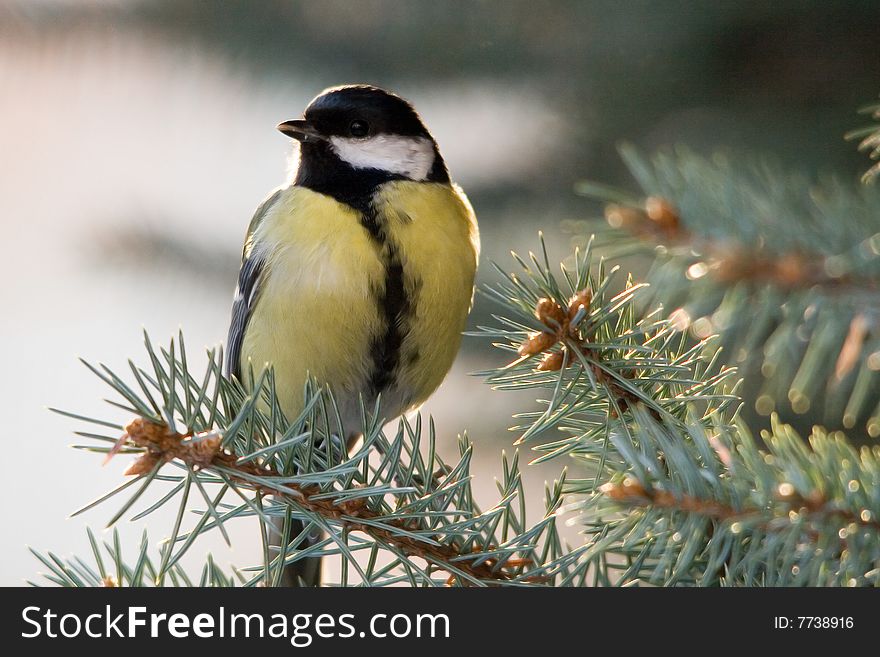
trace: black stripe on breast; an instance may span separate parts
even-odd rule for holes
[[[385,390],[393,380],[393,375],[399,364],[403,340],[407,327],[411,304],[404,287],[404,271],[395,245],[384,234],[381,227],[376,238],[380,241],[385,269],[385,286],[378,299],[378,306],[384,328],[373,340],[373,370],[370,383],[371,393],[377,394]]]
[[[384,289],[377,291],[378,310],[382,319],[383,330],[374,337],[371,347],[373,364],[370,382],[370,391],[374,396],[387,389],[400,362],[402,344],[407,328],[408,319],[411,309],[411,301],[406,294],[404,282],[404,269],[398,253],[397,245],[388,237],[384,218],[380,217],[373,203],[371,195],[370,200],[360,208],[362,215],[361,222],[379,248],[385,271]]]
[[[372,369],[369,383],[370,393],[376,395],[386,390],[393,380],[395,372],[401,361],[401,352],[414,302],[407,296],[404,281],[404,270],[397,246],[388,236],[384,218],[380,216],[374,204],[375,193],[383,184],[398,180],[406,180],[405,176],[373,169],[355,169],[339,159],[324,142],[303,144],[295,184],[329,196],[351,207],[360,213],[362,224],[376,244],[385,269],[384,288],[375,290],[382,328],[372,342]],[[445,164],[435,148],[435,163],[426,181],[441,182],[449,180]]]

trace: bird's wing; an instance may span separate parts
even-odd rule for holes
[[[227,342],[226,355],[224,368],[227,376],[233,376],[241,380],[241,354],[244,337],[247,325],[259,296],[261,280],[267,254],[252,245],[253,236],[260,222],[278,200],[283,190],[279,189],[272,193],[257,209],[249,226],[242,257],[242,263],[233,301],[231,319]]]

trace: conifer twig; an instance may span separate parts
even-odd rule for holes
[[[849,289],[874,291],[880,289],[880,281],[866,276],[858,276],[851,272],[838,272],[827,264],[828,254],[806,252],[803,248],[789,250],[782,253],[770,253],[762,245],[748,244],[729,238],[722,240],[697,235],[686,228],[677,209],[666,199],[649,195],[641,207],[611,203],[605,206],[605,217],[610,227],[628,231],[633,237],[652,246],[659,244],[698,254],[705,260],[704,267],[697,271],[701,275],[705,272],[719,282],[728,284],[740,281],[749,281],[760,284],[769,283],[786,290],[823,288],[840,292]]]
[[[546,326],[546,330],[530,334],[517,351],[523,357],[542,355],[542,359],[537,366],[538,371],[557,371],[572,365],[577,362],[589,369],[594,380],[608,390],[609,395],[614,398],[616,406],[622,412],[642,399],[623,387],[601,367],[596,362],[600,357],[579,329],[577,320],[583,317],[589,312],[592,299],[592,292],[588,287],[576,292],[565,307],[548,298],[539,298],[535,310],[535,317]],[[621,374],[626,378],[635,378],[636,374],[635,370],[626,370]],[[648,409],[656,419],[660,419],[660,415],[655,409]],[[550,351],[557,343],[562,345],[561,351]]]
[[[511,575],[505,568],[495,568],[497,560],[489,558],[477,563],[468,563],[468,553],[462,553],[452,545],[435,540],[432,544],[409,533],[396,533],[380,525],[405,531],[417,529],[413,521],[408,524],[398,519],[388,519],[368,508],[366,496],[344,501],[315,495],[320,492],[317,486],[304,486],[286,481],[272,482],[273,478],[282,478],[272,465],[260,465],[254,461],[242,462],[232,454],[222,449],[220,433],[213,431],[195,435],[177,433],[164,424],[159,424],[137,417],[126,428],[117,445],[132,444],[146,450],[127,470],[125,474],[139,474],[151,470],[158,464],[176,459],[194,469],[222,472],[231,480],[242,487],[279,498],[296,507],[342,524],[348,532],[359,531],[382,543],[394,546],[408,557],[419,557],[439,568],[448,571],[453,581],[458,577],[455,568],[475,579],[489,582],[510,579]],[[454,569],[450,569],[449,562],[456,562]],[[523,565],[518,561],[514,566]]]
[[[616,502],[632,506],[648,506],[673,511],[680,511],[701,516],[720,521],[732,521],[765,515],[767,510],[749,506],[738,508],[712,500],[690,495],[677,495],[661,489],[647,489],[635,480],[627,478],[620,482],[609,482],[601,486],[599,490],[610,499]],[[838,518],[845,523],[852,523],[865,528],[880,529],[880,522],[870,516],[857,515],[848,510],[830,506],[819,490],[805,497],[798,495],[790,484],[784,483],[778,487],[776,498],[782,505],[786,514],[790,511],[806,514],[809,518],[822,519],[833,516]]]

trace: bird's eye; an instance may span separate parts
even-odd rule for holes
[[[360,120],[354,120],[350,125],[349,129],[351,136],[358,138],[364,137],[368,135],[369,131],[369,125],[366,121]]]

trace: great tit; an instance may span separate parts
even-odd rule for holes
[[[360,428],[362,403],[370,409],[379,397],[382,416],[388,421],[422,404],[441,383],[454,361],[472,302],[479,247],[476,215],[462,190],[452,182],[439,148],[412,104],[395,94],[368,84],[328,88],[309,103],[302,118],[280,123],[277,129],[299,142],[298,164],[291,181],[272,192],[258,208],[248,228],[234,300],[226,354],[226,371],[250,386],[248,373],[273,368],[278,401],[287,418],[295,418],[303,408],[303,389],[310,376],[333,391],[350,442]],[[313,558],[294,561],[284,574],[286,584],[319,584],[321,568]]]

